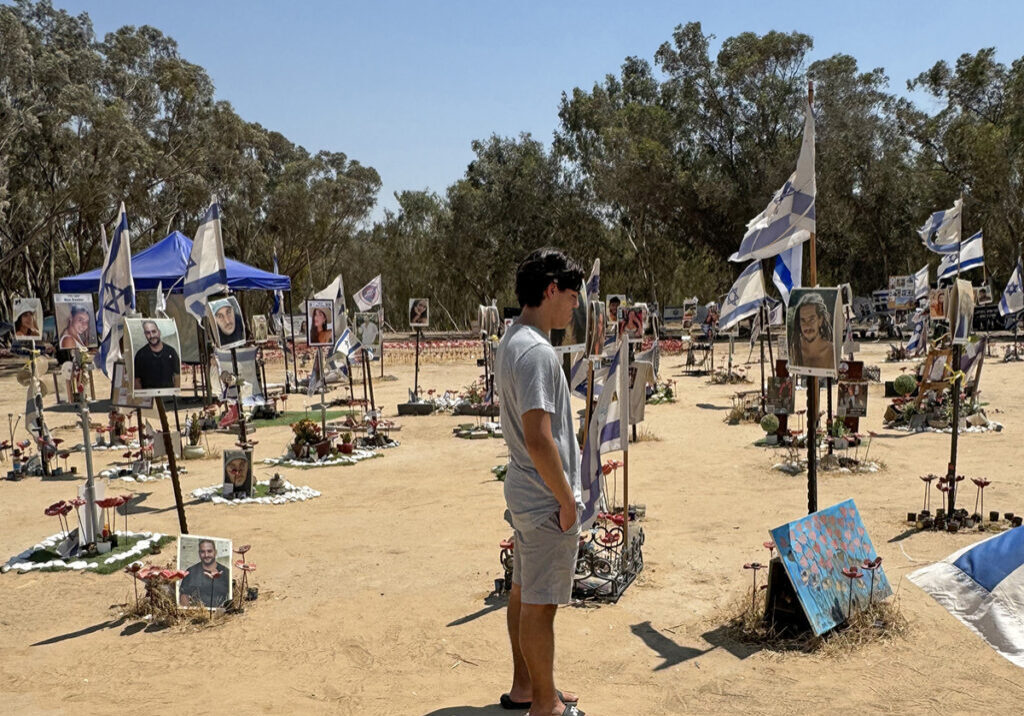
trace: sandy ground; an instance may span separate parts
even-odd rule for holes
[[[260,598],[247,612],[212,627],[153,630],[118,619],[116,605],[128,600],[132,585],[124,574],[38,573],[0,575],[0,702],[5,713],[297,713],[475,715],[503,713],[496,702],[511,680],[503,603],[484,601],[500,573],[498,542],[508,535],[501,487],[489,470],[504,460],[504,442],[455,440],[450,428],[466,419],[440,415],[402,420],[401,445],[378,459],[343,468],[281,470],[290,481],[322,491],[322,497],[303,504],[238,506],[187,504],[189,531],[251,544]],[[906,573],[978,539],[977,534],[917,534],[905,537],[905,513],[921,507],[920,473],[945,471],[950,437],[936,434],[909,435],[881,429],[882,387],[874,384],[863,428],[882,432],[870,450],[887,468],[875,475],[821,475],[819,506],[854,497],[910,624],[909,637],[837,657],[769,652],[723,641],[719,629],[750,582],[742,563],[763,558],[768,530],[806,513],[806,479],[769,470],[782,454],[753,446],[761,431],[755,425],[729,426],[722,423],[735,387],[709,385],[705,378],[681,377],[680,356],[663,360],[663,377],[677,377],[680,396],[676,404],[648,406],[646,428],[656,438],[631,446],[631,498],[646,505],[646,570],[618,604],[563,609],[557,619],[557,681],[583,695],[581,706],[589,714],[898,712],[975,712],[1018,705],[1024,697],[1024,672],[1005,661],[905,578]],[[985,506],[1003,511],[1024,511],[1020,441],[1024,424],[1024,365],[987,363],[981,385],[993,418],[1005,424],[1005,431],[961,437],[960,471],[992,478]],[[42,508],[72,494],[79,481],[31,480],[0,482],[0,558],[5,559],[57,530]],[[137,485],[117,481],[112,489],[145,495],[141,510],[130,518],[131,528],[177,532],[170,480]],[[479,371],[467,362],[422,367],[421,386],[459,389]],[[375,384],[378,399],[392,416],[412,381],[412,366],[388,365],[398,381]],[[188,461],[183,491],[219,482],[219,460]],[[288,427],[257,429],[259,458],[283,453]],[[24,391],[8,376],[0,381],[0,411],[21,411]],[[902,366],[881,363],[885,344],[866,344],[860,357],[882,365],[883,376],[892,380]],[[49,412],[51,426],[71,425],[72,413]],[[233,439],[215,434],[210,443],[225,448]],[[66,428],[57,434],[75,443],[80,434]],[[265,480],[273,471],[261,466],[256,477]],[[113,458],[98,453],[98,470]],[[84,471],[83,454],[71,458]],[[972,487],[962,497],[973,506]]]

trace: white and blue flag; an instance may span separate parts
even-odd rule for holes
[[[924,567],[910,574],[908,579],[928,594],[1003,657],[1018,666],[1024,667],[1024,529],[1012,529],[957,551],[943,560]]]
[[[602,453],[624,450],[623,440],[628,440],[629,398],[628,341],[624,339],[618,342],[618,347],[607,370],[603,389],[592,413],[588,433],[585,437],[581,466],[581,491],[584,508],[580,518],[582,529],[588,530],[596,518],[602,499]]]
[[[954,277],[959,273],[982,266],[984,262],[983,243],[983,231],[978,232],[961,243],[958,252],[949,253],[944,255],[940,262],[938,270],[938,279],[945,279]]]
[[[741,320],[757,313],[766,295],[760,261],[755,260],[743,271],[734,283],[722,304],[718,325],[719,331],[726,331]]]
[[[1024,309],[1024,267],[1022,267],[1022,262],[1019,257],[1015,269],[1011,276],[1009,281],[1004,289],[999,305],[999,314],[1004,316],[1017,313]]]
[[[925,246],[930,250],[936,253],[943,254],[956,253],[961,234],[962,204],[962,198],[954,201],[954,206],[950,209],[933,213],[918,232]]]
[[[915,288],[915,299],[918,300],[928,297],[930,285],[929,278],[929,267],[927,264],[914,274]]]
[[[349,328],[345,328],[336,340],[332,350],[332,354],[351,358],[362,348],[361,344],[356,338]]]
[[[772,257],[806,241],[815,230],[815,203],[816,191],[815,168],[815,121],[812,109],[809,104],[805,108],[805,120],[802,143],[796,169],[783,186],[773,197],[766,209],[748,223],[746,232],[737,251],[730,257],[730,261],[739,262]]]
[[[365,312],[382,303],[382,276],[378,274],[355,294],[354,293],[353,298],[359,310]]]
[[[323,290],[313,295],[315,299],[329,299],[333,300],[334,309],[333,324],[335,332],[340,331],[348,327],[343,279],[339,272],[334,281]]]
[[[600,258],[594,260],[591,273],[586,282],[586,301],[596,301],[600,300]]]
[[[204,315],[208,296],[229,291],[221,230],[220,207],[215,196],[196,231],[189,258],[183,286],[185,309],[201,323]]]
[[[784,303],[788,306],[791,289],[801,287],[803,245],[797,245],[775,256],[775,264],[773,272],[773,282],[779,291]]]
[[[122,201],[117,227],[112,238],[101,273],[99,292],[98,332],[100,339],[97,361],[104,374],[109,378],[113,375],[113,366],[122,356],[120,344],[123,331],[122,316],[135,309],[136,301],[131,265],[130,238],[125,206]]]
[[[914,313],[913,322],[913,331],[910,339],[907,344],[906,348],[907,354],[912,356],[918,354],[926,347],[927,343],[925,331],[929,313],[927,309],[920,309]]]

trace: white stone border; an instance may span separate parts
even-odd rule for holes
[[[320,460],[300,460],[283,456],[279,458],[268,458],[263,460],[264,465],[304,468],[310,468],[353,465],[363,460],[380,457],[380,453],[374,450],[354,449],[351,455],[339,455],[334,458],[326,457]]]
[[[320,492],[307,486],[296,486],[285,480],[284,485],[284,490],[282,494],[243,498],[229,499],[222,496],[222,485],[217,485],[196,489],[191,492],[192,497],[217,504],[228,504],[232,505],[247,504],[283,504],[293,502],[301,502],[321,496]],[[257,485],[269,485],[269,481],[258,481]]]
[[[63,533],[58,533],[46,538],[39,543],[8,560],[4,565],[0,566],[0,573],[5,573],[11,570],[17,570],[23,574],[30,571],[57,567],[70,570],[93,569],[99,567],[99,562],[94,561],[76,560],[69,562],[59,559],[52,560],[40,563],[24,561],[36,551],[43,549],[52,549],[62,542],[64,538]],[[160,533],[144,532],[136,533],[132,532],[116,531],[116,535],[128,537],[144,537],[130,549],[102,559],[102,563],[106,565],[123,562],[128,563],[135,557],[148,553],[153,544],[159,541],[164,535]]]

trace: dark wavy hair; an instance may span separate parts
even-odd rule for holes
[[[560,250],[552,248],[541,248],[530,253],[517,267],[515,285],[515,291],[520,307],[536,307],[541,304],[546,289],[553,281],[560,290],[581,290],[584,276],[583,271],[579,264]]]
[[[831,343],[833,339],[831,315],[823,298],[820,293],[808,293],[803,295],[796,306],[793,319],[795,328],[791,331],[789,348],[790,359],[796,365],[804,365],[801,347],[801,335],[799,319],[801,307],[812,306],[821,320],[819,334],[822,339]]]

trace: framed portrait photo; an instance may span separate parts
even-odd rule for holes
[[[267,343],[269,334],[269,325],[266,315],[255,315],[251,317],[252,325],[252,338],[255,343],[260,344]]]
[[[95,310],[91,294],[54,294],[54,314],[57,334],[56,341],[58,349],[65,350],[83,349],[97,346],[96,323]]]
[[[212,330],[212,334],[215,345],[219,348],[224,349],[236,348],[244,345],[246,340],[245,325],[241,310],[236,297],[228,296],[209,301],[206,307],[206,315]]]
[[[252,451],[232,449],[223,451],[223,485],[222,492],[223,496],[232,498],[245,497],[250,497],[252,492]]]
[[[771,376],[766,379],[766,400],[765,411],[770,414],[792,414],[795,409],[795,379],[790,376],[783,377]]]
[[[222,538],[190,535],[181,535],[178,540],[177,569],[187,571],[187,576],[176,583],[178,602],[180,606],[197,606],[213,609],[223,608],[232,598],[232,576],[231,572],[232,544],[231,540]]]
[[[152,408],[153,398],[135,397],[124,361],[118,361],[114,363],[111,381],[111,393],[110,400],[112,406],[133,409],[139,408],[148,409]]]
[[[409,300],[409,325],[413,328],[424,328],[429,327],[429,299],[425,298],[413,298]]]
[[[975,305],[974,289],[970,282],[962,279],[957,279],[952,288],[949,301],[948,312],[953,345],[966,345],[969,341],[971,335]]]
[[[43,323],[44,319],[41,300],[37,298],[20,298],[13,301],[12,322],[14,326],[14,339],[20,341],[28,341],[35,340],[40,342],[43,338]]]
[[[168,318],[124,318],[124,324],[129,358],[126,362],[130,384],[135,398],[178,395],[180,391],[181,362],[179,337],[175,320]]]
[[[366,312],[357,312],[354,317],[356,336],[363,348],[369,351],[375,356],[379,356],[380,352],[381,337],[380,322],[380,314],[376,311],[368,311]]]
[[[307,299],[306,304],[306,316],[307,338],[308,345],[333,347],[334,341],[333,321],[334,317],[334,301],[330,299]]]
[[[849,381],[837,383],[837,415],[841,417],[866,417],[868,402],[868,381]]]
[[[795,288],[791,293],[789,306],[786,316],[786,330],[789,366],[789,372],[801,375],[830,378],[837,378],[843,331],[843,316],[838,288]]]

